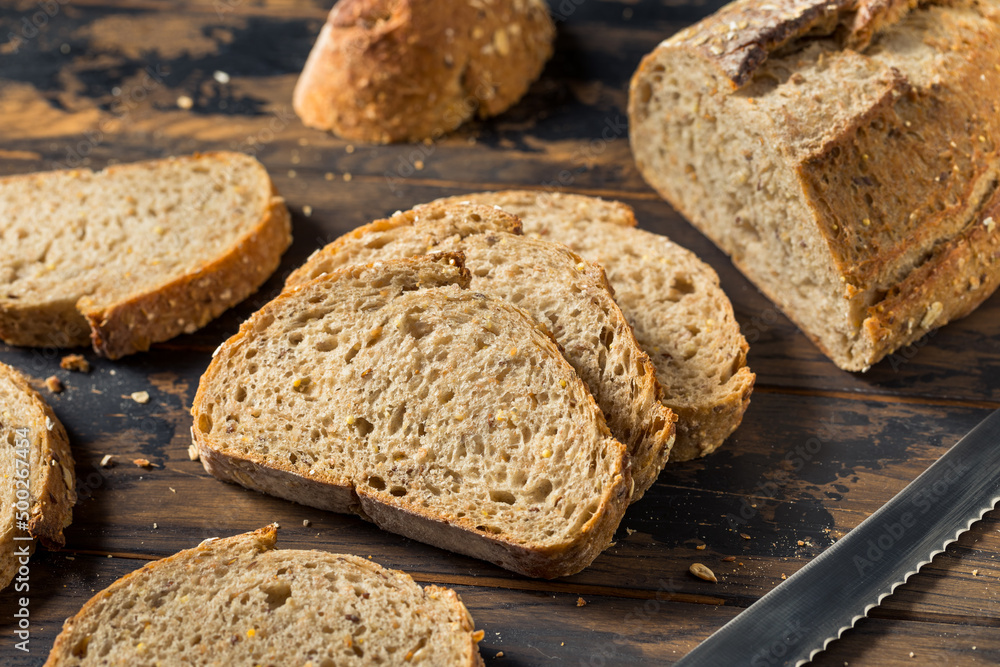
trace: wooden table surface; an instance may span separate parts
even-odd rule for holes
[[[0,358],[35,379],[58,375],[68,390],[47,397],[71,435],[80,495],[63,552],[37,551],[30,572],[31,653],[14,650],[12,589],[0,593],[0,665],[40,665],[65,619],[96,591],[149,561],[195,545],[206,537],[235,534],[279,521],[279,546],[350,552],[459,591],[485,635],[481,652],[489,665],[658,665],[673,662],[872,513],[992,410],[1000,407],[1000,298],[862,374],[842,373],[732,267],[727,258],[651,191],[638,174],[629,154],[625,108],[627,81],[641,57],[665,37],[719,7],[718,2],[553,0],[559,26],[555,57],[525,99],[503,117],[466,127],[434,145],[360,146],[303,127],[289,106],[293,85],[327,11],[328,2],[225,0],[203,3],[148,0],[7,1],[0,7],[0,174],[107,164],[213,149],[253,152],[267,166],[293,212],[294,242],[275,277],[256,295],[204,329],[115,363],[86,354],[96,367],[89,376],[59,370],[60,350],[0,348]],[[283,278],[315,248],[374,218],[447,194],[514,187],[562,189],[620,199],[635,207],[642,227],[668,235],[716,267],[748,341],[757,387],[743,424],[720,451],[704,460],[669,466],[643,500],[628,510],[612,547],[579,575],[555,581],[530,580],[490,565],[388,534],[359,519],[310,509],[217,481],[188,459],[190,402],[213,349],[277,290]],[[990,514],[816,660],[820,666],[1000,664],[999,514]],[[709,565],[720,579],[713,585],[686,572],[695,560]],[[127,397],[138,389],[150,392],[151,402],[141,406]],[[148,471],[130,464],[138,456],[155,463]],[[120,463],[107,470],[98,465],[107,453]]]

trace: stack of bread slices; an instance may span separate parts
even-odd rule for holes
[[[419,206],[357,229],[321,249],[289,277],[282,294],[259,310],[216,352],[195,397],[193,437],[206,470],[224,480],[322,509],[358,514],[389,530],[525,574],[549,578],[572,574],[588,566],[609,543],[628,505],[642,497],[669,460],[688,460],[713,451],[738,426],[747,405],[755,377],[746,366],[747,347],[714,272],[692,254],[661,236],[638,230],[628,206],[582,196],[505,191],[463,196]]]

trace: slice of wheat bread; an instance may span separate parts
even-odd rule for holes
[[[676,437],[669,460],[682,461],[703,456],[717,449],[742,421],[756,377],[746,365],[747,344],[734,317],[732,305],[720,287],[716,273],[697,256],[660,235],[633,228],[636,223],[632,209],[624,204],[581,195],[532,191],[500,191],[469,194],[438,200],[440,204],[467,202],[500,207],[521,219],[526,235],[562,242],[588,260],[598,261],[604,268],[618,304],[633,327],[636,338],[652,359],[663,391],[662,402],[679,415]]]
[[[109,167],[103,171],[73,170],[38,173],[0,179],[0,299],[0,339],[12,345],[69,347],[93,343],[95,350],[111,359],[146,349],[153,343],[196,330],[255,291],[277,267],[281,255],[291,242],[289,214],[261,163],[241,153],[219,152]]]
[[[500,221],[507,217],[510,231],[520,232],[520,224],[515,217],[489,206],[450,204],[446,206],[427,205],[357,229],[317,252],[287,280],[290,287],[343,266],[420,255],[430,250],[462,252],[471,275],[470,289],[507,300],[525,311],[549,329],[567,359],[587,385],[604,414],[612,434],[629,448],[631,472],[634,484],[633,502],[642,497],[667,462],[674,434],[674,414],[659,401],[660,390],[652,363],[634,338],[632,330],[613,297],[601,266],[586,262],[563,245],[504,232]],[[449,233],[460,227],[462,234]]]
[[[0,503],[3,513],[0,517],[0,590],[9,584],[20,566],[25,564],[23,549],[34,545],[23,537],[35,538],[48,548],[59,548],[65,545],[63,529],[71,523],[73,506],[76,502],[74,464],[65,430],[49,406],[20,373],[0,362]]]
[[[256,313],[218,351],[200,383],[193,407],[193,437],[206,470],[219,478],[319,508],[358,513],[390,531],[491,562],[526,575],[551,578],[578,572],[607,547],[629,501],[631,484],[625,447],[611,437],[602,415],[585,386],[541,325],[514,305],[468,290],[469,272],[434,256],[344,268],[285,292]]]
[[[209,541],[147,565],[119,579],[89,600],[77,614],[67,620],[50,653],[45,667],[104,665],[337,665],[341,667],[368,665],[432,665],[472,667],[483,665],[471,616],[455,591],[431,585],[421,588],[404,572],[388,569],[362,558],[316,550],[275,550],[276,529],[273,525],[254,532]]]

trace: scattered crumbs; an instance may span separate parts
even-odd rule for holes
[[[193,107],[194,103],[191,97],[184,95],[177,97],[176,104],[178,108],[185,110],[189,110]]]
[[[740,533],[740,537],[746,540],[750,540],[751,538],[751,536],[745,533]]]
[[[110,468],[114,466],[113,455],[107,454],[103,456],[100,462],[100,466],[104,468]]]
[[[495,658],[500,658],[504,657],[504,652],[502,651],[500,651],[496,653]]]
[[[343,175],[343,180],[348,182],[352,180],[352,174],[346,171]]]
[[[288,177],[293,179],[297,177],[297,172],[294,170],[289,169],[287,173]]]
[[[44,383],[49,392],[56,394],[61,393],[65,390],[65,386],[57,376],[53,375],[45,379]]]
[[[581,607],[586,606],[587,602],[581,597],[578,597],[576,603],[576,607]]]
[[[727,556],[722,559],[723,562],[733,562],[736,560],[735,556]]]
[[[113,558],[113,555],[108,553],[107,558]]]
[[[116,376],[117,373],[115,369],[111,369],[109,372],[109,375],[114,376]]]
[[[973,570],[972,571],[972,576],[978,576],[979,569],[975,569]]]
[[[717,583],[717,577],[708,567],[700,563],[693,563],[689,568],[689,572],[698,578],[709,582]]]
[[[153,528],[154,530],[158,529],[158,523],[154,522],[153,524]]]
[[[783,580],[786,580],[787,578],[786,574],[784,573],[782,573],[780,578]]]
[[[213,74],[214,80],[223,85],[230,83],[230,75],[226,72],[220,70],[216,70]]]
[[[798,540],[797,543],[798,546],[804,546],[804,544],[805,544],[803,540]]]
[[[565,646],[565,642],[561,642],[560,646],[561,644],[561,646]]]
[[[304,205],[302,211],[303,209],[303,214],[307,217],[311,217],[311,216],[313,212],[313,208],[309,205]]]
[[[414,168],[417,170],[422,170],[424,169],[425,165],[423,161],[418,159],[414,163]]]
[[[306,527],[310,527],[311,525],[311,521],[307,519],[304,519],[302,523],[303,526]]]
[[[198,449],[196,445],[192,444],[188,446],[188,456],[191,461],[198,461],[200,458]]]
[[[345,148],[345,152],[349,154],[350,154],[354,153],[355,149],[356,148],[352,145],[348,144]]]
[[[148,459],[142,458],[138,458],[133,460],[133,464],[138,467],[143,468],[148,468],[153,467],[151,463]]]
[[[707,546],[708,545],[702,544],[696,545],[696,550],[705,550]]]
[[[627,535],[629,536],[633,535],[636,531],[635,530],[630,528],[626,528]]]
[[[71,354],[63,357],[60,361],[60,367],[65,370],[87,373],[91,371],[91,365],[82,354]]]
[[[172,487],[168,487],[168,488],[172,493],[176,493],[176,490]]]
[[[330,181],[334,180],[334,174],[330,172],[326,172],[324,176],[325,180]]]
[[[910,659],[915,657],[915,653],[913,651],[909,652],[909,654]]]
[[[75,560],[75,557],[70,556],[66,556],[65,559],[68,560],[72,561]]]
[[[150,396],[147,391],[138,391],[130,394],[130,398],[137,403],[141,404],[145,404],[149,402]]]

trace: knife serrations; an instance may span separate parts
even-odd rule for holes
[[[845,536],[711,636],[676,664],[680,667],[711,666],[789,667],[805,664],[848,629],[969,528],[1000,501],[1000,409],[985,419],[915,480]]]
[[[928,558],[917,563],[914,569],[906,572],[902,580],[897,581],[890,586],[888,591],[880,595],[875,603],[870,604],[865,607],[863,614],[854,617],[849,624],[840,628],[835,636],[827,638],[821,647],[817,648],[810,653],[807,659],[798,661],[794,667],[800,667],[807,664],[828,647],[830,643],[838,639],[848,630],[854,627],[859,620],[866,617],[871,610],[881,604],[883,600],[893,594],[898,587],[904,584],[925,565],[929,564],[937,555],[944,553],[949,545],[957,541],[963,533],[971,529],[974,524],[979,521],[1000,502],[1000,496],[994,496],[989,505],[983,508],[979,516],[970,518],[967,524],[963,527],[958,528],[953,536],[945,540],[942,547],[931,552]]]

